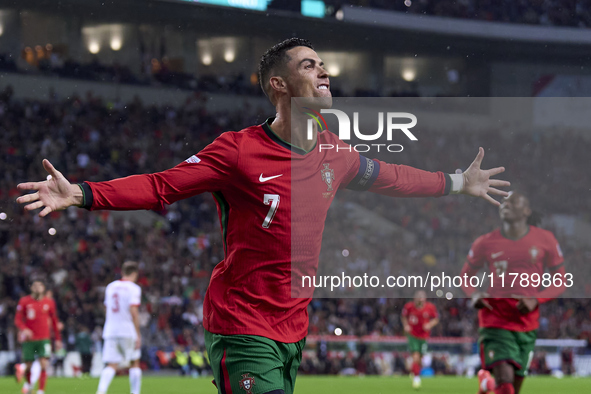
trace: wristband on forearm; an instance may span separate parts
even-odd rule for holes
[[[462,192],[464,184],[464,179],[463,174],[449,174],[449,175],[451,179],[451,185],[450,194],[458,194]]]

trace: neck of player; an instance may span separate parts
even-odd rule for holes
[[[518,239],[526,235],[529,230],[529,226],[526,220],[518,220],[520,221],[511,222],[503,221],[503,232],[505,236],[511,239]]]
[[[316,143],[317,133],[317,127],[315,123],[311,140],[307,138],[307,117],[298,115],[291,115],[291,107],[284,108],[278,104],[276,117],[270,126],[275,134],[285,141],[307,152],[313,149]]]

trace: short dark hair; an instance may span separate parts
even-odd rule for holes
[[[29,287],[32,287],[35,282],[39,282],[40,283],[45,287],[47,287],[45,282],[43,278],[33,278],[30,282]]]
[[[122,274],[123,276],[127,276],[139,271],[139,267],[137,262],[133,261],[126,261],[122,266]]]
[[[294,37],[294,38],[287,39],[273,46],[264,53],[260,61],[258,74],[261,87],[269,99],[268,84],[271,73],[285,66],[289,60],[289,58],[286,54],[287,51],[298,46],[303,46],[314,50],[314,48],[310,41],[303,39]]]

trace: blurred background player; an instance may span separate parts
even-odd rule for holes
[[[142,374],[139,362],[141,351],[141,338],[139,322],[139,306],[141,302],[141,289],[136,283],[138,276],[138,263],[131,261],[126,261],[121,268],[122,278],[111,283],[106,287],[104,303],[106,307],[106,319],[103,334],[104,343],[103,350],[103,362],[107,364],[101,373],[98,388],[97,394],[105,394],[109,387],[119,365],[130,363],[129,376],[130,390],[131,394],[139,394],[141,389],[141,380]]]
[[[547,268],[552,274],[559,273],[564,280],[565,276],[562,252],[557,241],[551,232],[537,227],[540,221],[540,216],[532,211],[529,201],[524,195],[513,192],[503,201],[499,209],[502,227],[480,237],[473,243],[461,274],[474,275],[487,264],[490,271],[496,273],[495,281],[487,293],[479,293],[472,287],[464,287],[466,294],[473,297],[473,306],[479,310],[479,346],[483,371],[478,374],[480,382],[479,393],[486,393],[495,387],[487,371],[492,371],[496,382],[495,394],[508,394],[519,393],[533,356],[539,321],[539,304],[557,297],[565,290],[564,281],[561,286],[555,286],[553,280],[541,292],[532,279],[536,274],[541,278]],[[520,279],[510,286],[513,277],[511,273],[527,274],[529,281],[522,285]],[[505,277],[504,287],[501,286],[500,275]]]
[[[75,343],[76,350],[80,353],[81,357],[81,371],[83,376],[89,376],[92,363],[93,351],[93,341],[89,332],[88,328],[83,323],[79,327],[79,331],[76,336]]]
[[[420,375],[422,363],[422,357],[427,351],[427,340],[433,327],[438,324],[439,320],[438,314],[435,305],[426,300],[426,293],[423,291],[417,291],[413,301],[408,302],[403,308],[401,320],[408,340],[408,346],[412,356],[412,361],[411,376],[413,380],[412,384],[413,388],[419,388],[421,384]]]
[[[33,387],[31,379],[31,367],[36,358],[38,359],[41,367],[39,375],[39,387],[38,394],[44,394],[47,376],[48,359],[51,354],[50,323],[53,330],[55,338],[55,346],[56,350],[61,349],[62,345],[55,304],[52,298],[45,297],[45,285],[43,281],[39,279],[35,279],[31,284],[31,295],[23,297],[19,301],[15,317],[15,324],[19,331],[19,340],[22,342],[23,360],[26,364],[25,374],[25,385],[23,388],[23,393],[30,393]]]

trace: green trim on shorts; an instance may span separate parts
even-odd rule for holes
[[[22,343],[22,349],[23,361],[28,362],[33,362],[37,358],[49,358],[51,355],[51,341],[47,339],[45,340],[29,341]]]
[[[411,353],[417,352],[421,354],[422,355],[426,354],[428,350],[428,347],[426,339],[424,339],[418,338],[410,334],[406,334],[406,335],[408,339],[408,348]]]
[[[276,390],[284,390],[285,394],[293,394],[297,372],[301,362],[305,339],[295,343],[283,343],[259,336],[245,335],[226,335],[214,334],[205,330],[205,344],[219,394],[231,393],[236,394],[261,394]]]
[[[514,367],[516,376],[522,377],[526,376],[532,360],[534,352],[535,342],[537,338],[537,330],[525,332],[512,331],[498,328],[480,328],[479,333],[479,350],[483,369],[492,370],[496,364],[504,361],[509,363]]]

